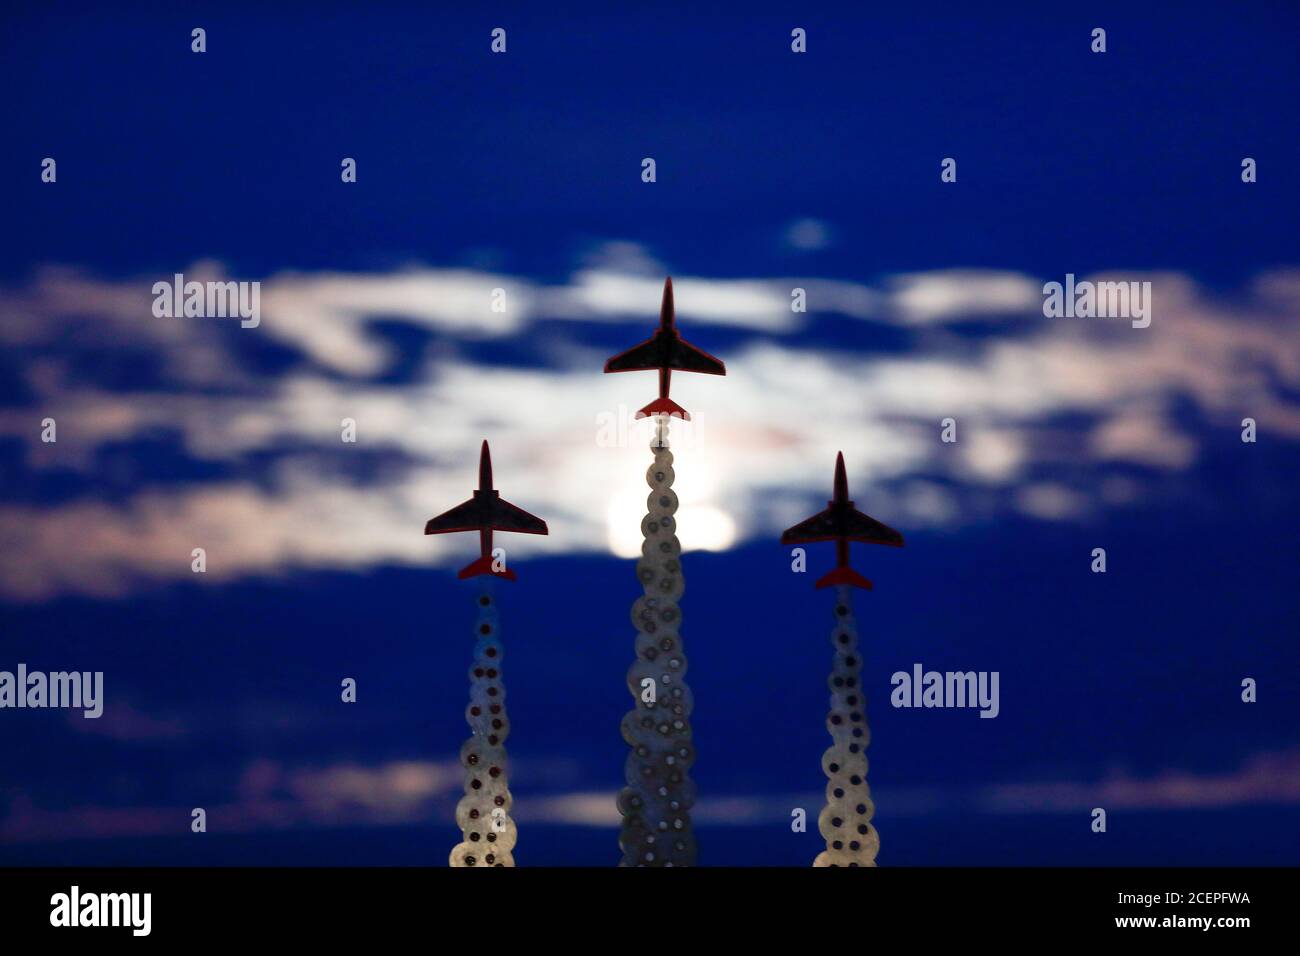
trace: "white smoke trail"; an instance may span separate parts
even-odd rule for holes
[[[650,447],[655,458],[646,475],[651,490],[642,527],[644,542],[637,572],[645,593],[634,603],[631,618],[638,632],[636,642],[637,659],[628,672],[628,687],[637,703],[622,721],[622,735],[631,748],[625,767],[626,787],[619,793],[618,804],[623,820],[620,842],[623,866],[691,866],[697,853],[689,814],[696,792],[688,773],[695,756],[689,719],[694,701],[684,678],[688,666],[679,632],[680,612],[676,603],[685,589],[674,515],[679,503],[672,489],[674,474],[668,442],[669,415],[655,416],[655,434]]]
[[[857,645],[857,632],[849,585],[837,586],[836,623],[831,635],[835,652],[829,684],[831,692],[827,727],[833,742],[823,755],[822,764],[828,780],[826,791],[827,803],[819,815],[819,828],[828,848],[817,856],[813,865],[817,867],[856,866],[875,866],[880,837],[871,822],[874,810],[867,781],[867,762],[865,751],[871,737],[866,720],[865,699],[860,678],[861,660]]]
[[[503,648],[497,634],[497,617],[491,581],[487,578],[478,599],[479,615],[475,626],[476,640],[473,665],[470,670],[471,692],[466,718],[472,732],[461,748],[460,759],[466,771],[465,794],[457,804],[456,819],[463,832],[463,840],[451,850],[449,863],[453,867],[511,867],[515,865],[512,853],[517,837],[516,826],[510,816],[512,800],[508,785],[507,755],[504,744],[510,728],[505,706],[505,692],[501,671]]]

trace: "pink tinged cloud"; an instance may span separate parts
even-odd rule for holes
[[[233,801],[207,806],[209,830],[245,833],[270,830],[409,825],[424,823],[452,807],[463,783],[459,761],[396,761],[373,766],[345,763],[314,767],[289,767],[264,759],[244,769]],[[1249,806],[1300,806],[1300,747],[1250,756],[1238,770],[1215,774],[1172,769],[1144,777],[1114,774],[1094,781],[1071,780],[997,784],[968,791],[925,788],[874,790],[877,805],[896,816],[921,817],[962,813],[1019,814],[1085,812],[1092,808],[1143,811],[1183,809],[1215,810]],[[124,837],[179,835],[189,831],[191,807],[107,807],[90,805],[57,810],[42,810],[21,794],[11,800],[8,816],[0,822],[0,843],[29,843]],[[514,813],[531,824],[575,825],[612,828],[620,825],[613,791],[585,791],[519,797]],[[701,798],[693,812],[702,826],[750,826],[789,821],[792,808],[817,806],[819,793],[781,795],[717,795]]]

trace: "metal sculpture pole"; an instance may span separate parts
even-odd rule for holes
[[[664,282],[659,325],[651,338],[606,360],[605,373],[651,370],[658,371],[659,397],[638,411],[637,418],[652,417],[656,430],[650,446],[654,459],[646,475],[651,490],[643,525],[643,555],[636,568],[645,593],[634,604],[631,618],[638,632],[636,643],[637,659],[628,672],[628,687],[637,703],[622,721],[622,733],[631,750],[625,765],[626,784],[617,801],[623,820],[620,842],[623,866],[692,866],[697,856],[689,812],[696,792],[688,774],[694,758],[690,721],[693,699],[684,679],[687,665],[679,630],[680,612],[677,605],[684,588],[675,518],[678,502],[672,487],[674,474],[668,436],[671,417],[689,420],[690,414],[670,397],[672,371],[726,375],[724,363],[683,339],[676,325],[672,277]]]
[[[455,819],[462,830],[462,842],[452,849],[449,862],[452,867],[511,867],[515,865],[512,852],[518,834],[510,814],[512,799],[509,787],[507,756],[505,744],[510,728],[505,702],[505,690],[502,675],[503,648],[497,633],[498,620],[489,578],[477,599],[479,613],[475,628],[474,661],[470,671],[471,692],[465,715],[472,734],[461,747],[460,760],[465,770],[465,794],[458,803]]]
[[[814,866],[874,866],[880,838],[871,822],[874,810],[867,779],[866,749],[870,741],[870,733],[866,718],[866,702],[860,679],[861,660],[857,644],[857,629],[848,584],[836,587],[835,623],[831,640],[835,650],[829,682],[831,692],[827,728],[833,743],[823,754],[822,766],[827,778],[826,803],[818,818],[819,831],[826,841],[826,849],[815,858]]]
[[[837,456],[832,497],[826,509],[783,532],[782,544],[835,541],[837,566],[816,582],[816,588],[836,588],[835,625],[831,638],[835,651],[829,683],[831,693],[827,727],[833,743],[823,754],[822,765],[827,778],[826,804],[819,815],[819,829],[827,848],[815,858],[814,866],[875,866],[880,839],[871,821],[875,810],[867,783],[866,749],[870,736],[866,718],[866,702],[860,678],[861,661],[852,606],[852,588],[872,590],[873,584],[849,565],[850,541],[903,547],[902,534],[856,509],[850,497],[842,452]]]
[[[502,671],[503,648],[497,634],[498,624],[493,585],[497,578],[514,581],[518,575],[507,567],[504,549],[492,547],[495,531],[546,535],[549,531],[544,521],[503,499],[494,486],[490,450],[485,439],[480,450],[479,486],[470,499],[426,522],[425,535],[473,531],[479,534],[480,557],[458,572],[459,579],[481,579],[475,635],[474,661],[470,671],[471,692],[465,716],[472,733],[461,747],[460,760],[465,769],[465,796],[457,803],[456,820],[462,831],[462,841],[450,852],[451,867],[512,867],[517,832],[510,814],[512,800],[508,784],[507,757],[504,744],[509,728]]]
[[[668,437],[670,415],[657,415],[651,448],[654,458],[645,478],[651,489],[642,526],[644,541],[637,572],[645,593],[633,605],[631,618],[637,630],[637,659],[628,672],[628,687],[637,704],[622,720],[622,734],[631,749],[625,765],[626,784],[617,801],[623,817],[621,836],[622,866],[687,866],[695,864],[696,850],[689,811],[696,793],[688,773],[695,757],[690,720],[693,702],[685,677],[688,664],[681,639],[679,600],[685,588],[674,516],[679,502],[672,488],[674,475]]]

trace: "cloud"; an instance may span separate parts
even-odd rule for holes
[[[174,740],[186,737],[190,730],[185,720],[178,716],[156,716],[141,711],[128,701],[118,700],[110,707],[106,708],[99,718],[92,720],[83,719],[80,712],[68,712],[68,727],[76,732],[94,736],[102,736],[120,742],[144,742],[162,740]]]
[[[1261,753],[1250,756],[1239,769],[1216,774],[1200,774],[1184,770],[1167,770],[1146,778],[1114,773],[1094,782],[1060,781],[1000,785],[982,790],[978,801],[985,811],[1000,813],[1066,813],[1094,808],[1141,810],[1201,808],[1220,808],[1269,804],[1300,805],[1300,747],[1288,750]]]
[[[457,761],[399,760],[373,765],[348,762],[298,767],[263,759],[246,764],[229,799],[205,805],[210,825],[227,834],[298,828],[374,827],[422,824],[437,816],[449,819],[463,788],[464,772]],[[1172,769],[1143,777],[1113,773],[1096,780],[1049,780],[1021,783],[1004,782],[975,788],[872,788],[875,805],[891,817],[922,817],[958,814],[1048,814],[1084,812],[1098,805],[1109,810],[1222,809],[1247,806],[1300,806],[1300,748],[1253,754],[1237,769],[1214,774]],[[26,843],[116,837],[160,836],[188,832],[191,806],[115,806],[83,805],[57,810],[39,809],[27,795],[12,798],[9,813],[0,823],[0,843]],[[792,808],[803,807],[813,818],[825,801],[822,793],[718,794],[701,796],[691,813],[700,828],[788,823]],[[614,790],[582,790],[516,796],[512,816],[522,825],[555,825],[615,828],[621,824]]]
[[[423,269],[384,275],[338,274],[280,274],[265,282],[261,299],[266,333],[300,348],[323,365],[354,375],[376,375],[393,356],[366,332],[367,323],[377,318],[397,319],[431,329],[473,337],[505,336],[517,330],[531,315],[535,307],[533,286],[498,275],[464,270],[439,270]],[[493,311],[493,289],[504,289],[506,309]]]
[[[606,351],[586,340],[592,321],[633,323],[629,341],[648,333],[663,280],[640,247],[625,243],[600,248],[565,284],[549,286],[491,271],[412,269],[386,274],[283,274],[267,280],[259,329],[217,319],[154,319],[148,277],[109,282],[50,268],[23,289],[0,289],[0,339],[20,357],[31,402],[0,407],[0,434],[22,442],[27,471],[77,473],[93,484],[102,448],[171,433],[192,460],[220,466],[220,479],[145,482],[122,498],[75,497],[53,504],[19,501],[0,506],[0,596],[38,601],[67,592],[112,596],[190,575],[191,549],[207,550],[209,579],[274,574],[299,568],[365,568],[380,564],[465,563],[468,544],[420,534],[425,519],[464,499],[476,482],[477,444],[488,436],[502,494],[550,522],[550,537],[501,536],[512,557],[573,552],[635,553],[650,425],[630,416],[653,389],[653,376],[603,376],[597,371]],[[952,338],[934,325],[1037,307],[1041,282],[1016,274],[948,270],[884,278],[877,286],[825,279],[674,279],[682,316],[732,328],[727,377],[676,375],[672,393],[696,418],[673,426],[674,451],[691,465],[677,474],[684,548],[718,548],[773,534],[821,505],[836,451],[845,451],[853,492],[863,508],[899,528],[944,527],[1015,512],[1059,522],[1143,497],[1143,483],[1121,468],[1171,472],[1196,467],[1202,438],[1171,410],[1191,406],[1210,427],[1234,432],[1247,414],[1276,439],[1300,441],[1300,269],[1265,274],[1232,298],[1209,295],[1185,275],[1153,274],[1155,317],[1149,330],[1110,320],[1042,318],[974,338]],[[916,338],[910,351],[881,353],[822,350],[794,333],[805,317],[789,311],[789,290],[795,281],[807,288],[812,309],[901,324]],[[467,347],[484,336],[520,338],[540,319],[573,323],[567,337],[547,341],[548,367],[477,364],[465,357]],[[382,378],[395,359],[372,324],[393,317],[438,331],[440,340],[401,381]],[[78,348],[94,356],[96,368],[143,354],[158,361],[163,381],[145,386],[99,384],[69,357]],[[268,372],[242,358],[248,344],[270,339],[303,357],[287,371]],[[58,421],[59,442],[41,443],[38,424],[46,415]],[[490,311],[492,288],[507,289],[507,313]],[[940,442],[940,421],[956,419],[958,442]],[[219,265],[200,262],[186,276],[222,276]],[[345,417],[358,423],[355,445],[339,439]],[[370,459],[387,465],[357,472]]]
[[[821,220],[806,218],[790,223],[785,232],[785,243],[792,249],[802,252],[812,252],[827,248],[831,243],[832,236],[830,226]]]
[[[872,788],[875,805],[892,817],[934,816],[957,813],[1016,814],[1073,813],[1099,806],[1112,810],[1224,809],[1243,806],[1300,805],[1300,748],[1250,754],[1237,769],[1216,773],[1168,769],[1144,777],[1114,772],[1092,780],[1044,780],[1020,783],[1002,782],[974,788],[898,787]],[[811,808],[813,817],[825,800],[821,793],[785,794],[702,796],[692,810],[693,821],[702,826],[739,826],[788,822],[793,807]],[[614,828],[620,824],[613,791],[558,794],[518,803],[516,811],[532,821]]]
[[[378,765],[349,763],[291,767],[272,760],[257,760],[244,767],[231,797],[223,802],[208,800],[204,806],[210,828],[227,834],[294,828],[326,828],[348,826],[386,826],[428,820],[434,812],[450,812],[453,795],[463,788],[464,772],[457,761],[394,761]],[[86,805],[56,810],[38,808],[28,797],[13,799],[8,816],[0,824],[0,843],[24,843],[98,838],[160,836],[187,833],[191,822],[191,806],[110,806]]]
[[[900,275],[891,280],[890,303],[894,310],[907,321],[914,324],[927,324],[958,319],[980,318],[988,315],[1028,313],[1040,309],[1042,302],[1041,285],[1020,273],[962,269],[955,269],[923,273]]]
[[[797,327],[799,316],[791,310],[791,289],[795,283],[752,280],[715,280],[673,276],[675,312],[684,321],[699,321],[760,331],[775,332],[789,331]],[[629,317],[658,320],[664,282],[663,275],[648,277],[622,273],[585,270],[575,274],[567,295],[554,297],[552,314],[567,318],[616,319],[626,321]]]
[[[1187,467],[1196,456],[1196,443],[1171,426],[1168,416],[1158,411],[1136,410],[1126,416],[1109,418],[1090,434],[1089,443],[1094,456],[1100,459],[1125,460],[1171,470],[1179,470]]]
[[[1016,496],[1017,507],[1025,514],[1045,520],[1061,520],[1078,516],[1083,513],[1086,507],[1086,500],[1066,486],[1050,482],[1037,482],[1018,489]]]

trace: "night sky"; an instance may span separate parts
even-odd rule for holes
[[[498,587],[520,865],[614,865],[633,631],[628,612],[640,589],[625,544],[643,514],[647,433],[601,448],[597,416],[654,398],[653,374],[601,375],[603,359],[651,334],[664,274],[674,275],[682,333],[728,363],[728,377],[676,375],[673,395],[697,415],[699,434],[677,451],[685,575],[682,631],[695,703],[700,864],[808,865],[824,841],[790,829],[791,809],[820,810],[833,598],[812,583],[834,563],[831,545],[809,545],[807,574],[794,573],[779,531],[824,506],[840,449],[857,506],[905,534],[903,550],[854,545],[853,563],[876,587],[857,596],[881,865],[1300,863],[1300,568],[1300,287],[1297,11],[1285,3],[1021,5],[978,15],[955,6],[804,8],[544,11],[522,4],[440,13],[422,5],[288,7],[52,4],[0,20],[0,208],[0,668],[104,671],[105,716],[0,709],[0,863],[443,864],[454,842],[475,593],[453,573],[477,554],[473,535],[425,539],[424,520],[468,497],[485,437],[503,496],[551,523],[546,540],[504,540],[520,580]],[[262,323],[154,317],[150,286],[177,273],[262,282]],[[1071,274],[1152,282],[1153,321],[1044,318],[1040,286]],[[999,672],[1001,713],[890,707],[892,673],[925,669]],[[488,311],[493,287],[509,290],[510,313]],[[808,289],[808,313],[789,312],[792,287]],[[193,807],[208,808],[208,833],[189,832]],[[357,420],[358,443],[338,441],[343,416]],[[192,574],[190,548],[203,546],[210,571]],[[508,53],[489,52],[495,26],[508,29]],[[808,53],[790,52],[793,27],[808,30]],[[1107,833],[1090,832],[1092,808],[1107,808]],[[357,183],[340,182],[342,158],[357,159]],[[44,417],[58,420],[58,442],[40,442]],[[1092,28],[1107,29],[1107,52],[1090,52]],[[190,52],[193,27],[207,30],[207,53]],[[940,442],[942,418],[957,421],[958,442]],[[940,182],[943,158],[957,159],[957,182]],[[57,159],[57,182],[41,182],[42,158]],[[1258,182],[1241,181],[1242,158],[1257,160]],[[339,701],[345,677],[357,680],[357,703]],[[641,181],[642,158],[656,158],[657,182]]]

